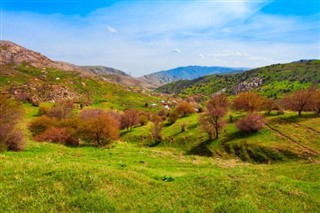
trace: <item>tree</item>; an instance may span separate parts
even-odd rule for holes
[[[316,104],[316,90],[313,88],[309,88],[311,89],[301,90],[297,91],[285,97],[282,101],[283,105],[285,109],[294,111],[298,112],[298,115],[301,116],[302,111],[310,111],[314,109]]]
[[[263,100],[262,103],[262,109],[265,110],[267,115],[270,115],[271,111],[278,109],[278,107],[275,101],[276,100],[271,99],[267,99],[267,98]]]
[[[99,146],[103,146],[109,144],[113,140],[119,139],[119,128],[120,124],[112,115],[105,111],[98,109],[87,109],[80,112],[80,116],[79,127],[78,133],[80,138],[87,142],[93,142]]]
[[[314,109],[319,116],[320,114],[320,90],[317,90],[316,94],[314,96]]]
[[[259,110],[262,104],[262,100],[261,96],[253,92],[242,92],[244,93],[240,93],[233,101],[232,105],[232,109],[237,110],[249,112],[253,112]]]
[[[25,144],[24,137],[21,130],[18,126],[22,119],[24,114],[22,109],[20,105],[7,94],[0,93],[0,150],[6,150],[19,151],[23,149]]]
[[[242,132],[251,133],[257,132],[262,129],[265,122],[263,116],[257,113],[250,113],[245,117],[240,119],[236,124],[237,128],[239,128]]]
[[[218,94],[220,95],[213,96],[207,103],[205,112],[200,116],[199,121],[200,126],[208,135],[210,140],[214,139],[218,139],[219,135],[219,131],[225,124],[225,122],[221,120],[227,113],[228,102],[227,97],[225,94]]]
[[[121,118],[121,127],[127,129],[127,131],[132,131],[132,128],[136,125],[138,125],[140,120],[139,117],[139,111],[135,109],[128,109],[124,111],[124,113]]]
[[[186,102],[182,102],[178,104],[176,108],[176,111],[181,115],[184,117],[187,115],[195,113],[195,109],[190,103]]]

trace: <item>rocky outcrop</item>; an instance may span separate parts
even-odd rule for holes
[[[89,100],[89,97],[82,93],[82,94],[79,93],[71,90],[71,89],[65,86],[53,84],[42,84],[33,82],[29,82],[21,85],[11,85],[11,86],[8,92],[14,96],[18,99],[23,99],[23,101],[38,102],[56,102],[68,100],[78,101]]]
[[[238,84],[234,89],[234,93],[237,94],[241,92],[248,91],[249,91],[258,87],[262,86],[263,82],[262,78],[257,77],[253,77],[249,79]]]

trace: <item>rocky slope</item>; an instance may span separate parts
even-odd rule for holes
[[[87,103],[96,103],[107,102],[111,106],[123,107],[124,108],[130,105],[139,106],[143,106],[151,98],[145,93],[142,88],[147,87],[145,83],[138,80],[121,71],[112,68],[94,67],[82,67],[62,62],[54,61],[43,55],[34,51],[25,48],[9,41],[0,41],[0,92],[10,93],[18,99],[36,104],[40,102],[55,102],[65,100],[72,100],[76,102]]]
[[[64,62],[54,61],[45,56],[40,53],[27,49],[12,42],[8,41],[0,41],[0,66],[9,66],[12,68],[17,68],[20,66],[24,66],[26,65],[35,68],[43,69],[44,73],[46,68],[54,68],[59,70],[68,71],[73,71],[78,72],[85,76],[99,77],[103,80],[111,83],[115,83],[125,87],[136,87],[141,89],[145,89],[154,88],[152,85],[144,81],[135,78],[120,70],[108,67],[100,66],[79,66]]]

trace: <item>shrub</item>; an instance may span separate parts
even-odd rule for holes
[[[257,113],[250,113],[245,117],[240,119],[236,124],[237,128],[241,130],[242,132],[251,133],[257,132],[262,129],[265,122],[264,117],[261,115]]]
[[[127,131],[132,131],[132,129],[134,126],[139,124],[139,111],[135,109],[128,109],[124,111],[124,113],[121,118],[121,126],[124,130],[126,127]]]
[[[162,122],[155,121],[154,123],[153,121],[153,125],[151,129],[151,133],[152,139],[154,143],[152,146],[159,144],[162,140],[162,137],[161,132],[163,127]]]
[[[48,117],[56,118],[60,120],[69,117],[71,117],[71,115],[73,108],[73,102],[59,102],[55,104],[55,106],[48,111],[47,114]]]
[[[169,112],[168,121],[169,124],[173,124],[178,120],[179,116],[179,112],[175,110],[170,113]]]
[[[51,127],[47,129],[42,133],[34,137],[36,141],[40,141],[57,142],[64,143],[70,135],[70,134],[67,128],[66,128]]]
[[[262,100],[261,96],[253,92],[244,92],[242,93],[241,93],[233,100],[232,107],[235,110],[245,111],[249,112],[253,112],[259,110],[262,104]]]
[[[113,140],[119,139],[119,131],[120,123],[109,113],[105,111],[98,109],[88,109],[81,111],[80,115],[79,124],[79,128],[78,132],[80,138],[87,142],[92,142],[99,146],[103,146],[109,144]]]
[[[45,106],[40,106],[38,110],[38,114],[36,115],[41,116],[45,115],[49,112],[50,108],[51,107]]]
[[[182,102],[178,104],[176,108],[176,110],[179,114],[180,115],[184,117],[184,116],[195,113],[195,109],[190,103],[186,102]]]
[[[23,116],[23,112],[19,103],[14,100],[7,94],[0,94],[0,149],[3,150],[7,150],[18,151],[23,150],[25,143],[24,137],[21,130],[18,125],[21,121]]]
[[[47,117],[48,116],[43,116],[33,119],[29,125],[29,129],[34,136],[43,133],[45,131],[49,128],[57,125],[57,121],[55,119]]]
[[[148,117],[146,113],[140,113],[139,118],[140,127],[141,126],[145,126],[148,122]]]

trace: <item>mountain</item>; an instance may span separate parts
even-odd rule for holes
[[[54,61],[45,56],[40,53],[27,49],[12,42],[8,41],[0,41],[0,65],[14,65],[18,66],[23,65],[28,65],[32,67],[41,69],[49,67],[65,71],[75,71],[80,73],[86,76],[97,76],[102,78],[102,80],[107,81],[111,83],[116,83],[121,85],[125,87],[137,87],[143,89],[149,88],[153,88],[153,86],[139,79],[135,78],[124,72],[120,70],[108,67],[102,66],[79,66],[64,62]]]
[[[140,77],[140,79],[152,84],[156,87],[157,87],[173,82],[180,80],[190,80],[198,78],[206,75],[213,74],[221,74],[226,73],[241,72],[249,69],[247,68],[234,67],[230,67],[208,66],[210,67],[204,66],[188,66],[184,67],[178,67],[173,69],[160,71]]]
[[[81,68],[85,69],[97,75],[105,75],[116,74],[129,77],[131,76],[123,71],[116,69],[108,67],[102,66],[81,66]]]
[[[221,75],[209,75],[196,79],[179,81],[168,84],[158,88],[157,91],[162,92],[179,94],[183,96],[196,95],[209,95],[216,92],[223,91],[227,92],[229,94],[236,94],[243,91],[254,90],[259,92],[269,97],[276,97],[281,94],[308,87],[312,84],[320,84],[320,60],[301,60],[295,62],[284,64],[276,64],[250,70],[242,73],[238,73]]]
[[[103,104],[107,107],[126,108],[131,106],[142,107],[146,102],[155,100],[156,98],[150,97],[147,91],[144,91],[140,88],[146,84],[118,70],[110,68],[86,68],[63,62],[54,61],[41,54],[8,41],[0,41],[0,92],[4,92],[9,93],[19,99],[36,104],[40,102],[55,102],[63,100],[73,100],[74,102]]]
[[[116,83],[126,87],[136,87],[144,89],[154,89],[154,86],[147,82],[133,77],[123,71],[116,69],[108,67],[102,66],[81,66],[81,68],[90,73],[98,76],[103,77],[104,80]]]

